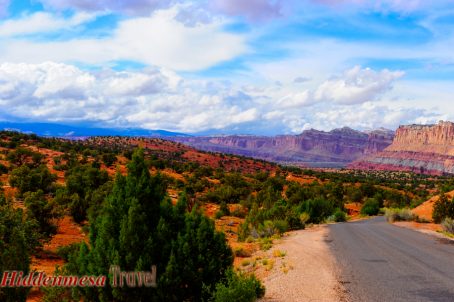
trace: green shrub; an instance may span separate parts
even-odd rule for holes
[[[332,219],[336,222],[345,222],[347,220],[346,217],[346,213],[340,210],[341,209],[336,209],[335,213],[333,214],[333,218],[335,219]]]
[[[303,211],[308,213],[310,217],[309,222],[316,223],[321,223],[333,213],[334,209],[334,203],[326,199],[322,198],[318,198],[314,199],[311,199],[302,204]]]
[[[224,212],[223,212],[220,210],[216,212],[215,215],[215,219],[219,219],[223,217],[224,216],[225,216]]]
[[[371,199],[367,199],[363,206],[361,210],[361,214],[368,215],[370,216],[377,215],[380,209],[378,201],[372,198]]]
[[[449,218],[445,218],[442,222],[441,225],[444,231],[449,233],[454,234],[454,219]]]
[[[36,192],[28,192],[23,195],[25,196],[24,203],[27,208],[27,215],[30,219],[34,219],[38,222],[39,228],[39,232],[47,236],[55,234],[57,230],[57,226],[53,223],[53,219],[59,216],[57,212],[53,203],[47,201],[43,191],[39,190]]]
[[[299,218],[301,223],[304,225],[309,221],[310,217],[308,213],[304,212],[300,214]]]
[[[277,231],[281,234],[286,233],[284,232],[288,231],[289,226],[287,222],[288,221],[282,220],[278,220],[274,221],[274,226]]]
[[[454,199],[449,200],[447,196],[448,195],[442,195],[438,201],[434,203],[433,217],[432,215],[433,219],[436,223],[440,223],[445,218],[449,218],[454,219]]]
[[[388,222],[401,221],[411,221],[415,220],[417,216],[416,216],[412,213],[410,209],[404,208],[406,209],[386,209],[385,212],[385,216]]]
[[[17,187],[19,191],[19,196],[27,192],[35,192],[41,189],[45,194],[54,190],[54,183],[57,177],[53,174],[51,174],[47,167],[44,165],[34,168],[30,168],[24,165],[17,168],[12,171],[9,180],[11,186]]]
[[[213,295],[212,301],[217,302],[251,302],[255,301],[259,298],[263,297],[265,293],[265,288],[257,278],[253,275],[247,275],[240,273],[238,274],[232,271],[227,274],[227,281],[217,284],[215,291]]]

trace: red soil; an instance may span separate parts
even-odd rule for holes
[[[432,217],[433,209],[435,202],[439,200],[440,196],[439,195],[431,198],[422,204],[412,210],[412,212],[420,217],[429,221],[432,221]],[[450,198],[454,198],[454,191],[452,191],[445,194]]]

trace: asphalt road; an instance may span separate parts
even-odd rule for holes
[[[373,219],[355,222],[329,225],[330,234],[326,238],[340,266],[340,281],[344,286],[351,301],[412,301],[454,301],[454,242],[441,239],[412,230],[391,225],[387,223],[383,217],[378,217]]]

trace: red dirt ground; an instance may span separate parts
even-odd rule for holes
[[[412,212],[420,217],[429,221],[432,221],[432,215],[433,211],[434,203],[439,200],[440,196],[438,195],[431,198],[427,201],[412,210]],[[453,198],[454,196],[454,191],[450,191],[452,192],[445,193],[450,197],[448,198]]]
[[[60,266],[64,265],[64,260],[59,257],[56,252],[59,247],[68,245],[88,240],[87,236],[83,233],[81,227],[76,224],[68,215],[58,221],[57,225],[58,227],[57,234],[53,236],[51,240],[43,246],[43,251],[38,255],[32,257],[32,261],[31,270],[42,271],[50,275],[55,272],[56,266]],[[42,300],[43,294],[38,288],[33,288],[30,293],[27,302],[36,302]]]

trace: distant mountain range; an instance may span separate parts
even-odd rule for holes
[[[103,128],[85,127],[48,123],[26,123],[4,122],[0,122],[0,130],[12,130],[27,133],[33,133],[42,136],[63,137],[72,138],[92,136],[134,136],[157,137],[167,137],[171,136],[178,137],[188,137],[189,135],[181,133],[173,132],[162,130],[149,130],[137,128]]]
[[[346,127],[332,130],[328,132],[313,129],[304,131],[297,135],[260,136],[250,135],[230,135],[196,136],[162,130],[149,130],[137,128],[99,128],[65,125],[49,123],[26,123],[0,122],[0,130],[12,130],[44,136],[63,137],[70,139],[84,138],[90,136],[129,136],[158,137],[188,145],[201,150],[241,155],[284,164],[310,167],[337,168],[344,167],[363,170],[389,170],[410,171],[429,174],[454,174],[454,122],[441,122],[435,125],[414,125],[400,126],[396,132],[382,128],[377,130],[369,131],[359,131]]]
[[[168,139],[189,145],[193,147],[207,151],[212,151],[247,156],[285,164],[291,164],[314,167],[344,167],[348,164],[365,156],[382,151],[392,143],[394,131],[382,129],[364,132],[345,127],[327,132],[313,129],[304,131],[298,135],[262,136],[235,135],[231,136],[208,136],[186,137],[169,137]]]

